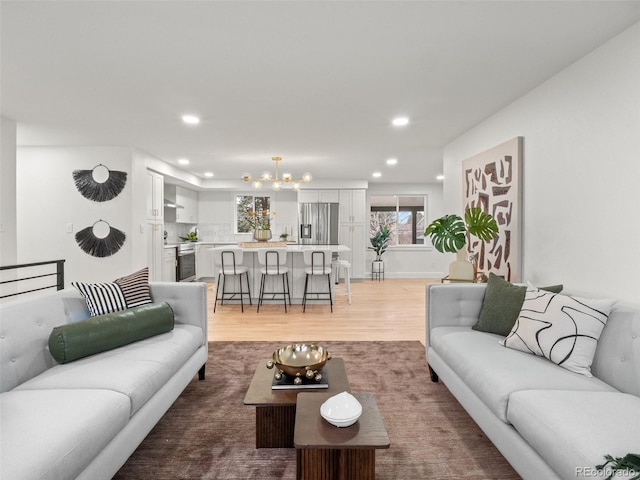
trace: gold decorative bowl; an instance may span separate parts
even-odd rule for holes
[[[268,361],[266,366],[270,369],[275,366],[277,370],[274,376],[276,380],[280,380],[283,374],[293,378],[295,384],[300,384],[304,378],[318,382],[322,380],[321,370],[331,357],[329,352],[324,347],[312,344],[293,344],[281,348],[275,351],[272,356],[272,360]]]

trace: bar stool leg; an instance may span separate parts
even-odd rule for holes
[[[242,281],[242,275],[237,275],[239,282],[240,295],[241,305],[241,311],[243,314],[244,310],[244,295]]]
[[[292,305],[291,301],[290,290],[289,282],[288,273],[285,273],[286,279],[286,293],[289,299],[289,303],[290,307]]]
[[[264,286],[266,274],[262,274],[261,280],[260,291],[258,300],[257,313],[259,313],[260,306],[262,303],[264,292]]]
[[[218,292],[220,284],[221,274],[222,273],[219,273],[216,286],[215,300],[214,303],[214,313],[215,313],[217,305],[218,297]]]
[[[333,301],[331,279],[331,275],[329,274],[327,274],[328,288],[330,297],[330,301],[331,311],[333,314]]]
[[[303,314],[306,310],[307,292],[308,286],[309,274],[307,274],[305,280],[305,285],[303,297]]]
[[[282,274],[283,296],[283,300],[285,311],[286,314],[287,312],[287,305],[286,286],[286,282],[285,275],[287,274]]]
[[[245,272],[246,279],[248,292],[249,302],[251,306],[252,304],[251,291],[250,286],[248,274],[248,272]],[[242,277],[240,275],[240,281],[242,281]]]

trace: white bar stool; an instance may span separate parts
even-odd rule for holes
[[[336,285],[339,284],[341,273],[344,279],[344,286],[340,289],[348,298],[348,303],[351,304],[351,292],[350,283],[351,271],[351,267],[350,263],[346,260],[337,259],[332,262],[332,274]],[[336,294],[338,293],[337,287],[335,290]]]
[[[248,295],[250,305],[251,303],[251,296],[249,279],[248,274],[248,267],[240,264],[243,262],[243,251],[240,249],[229,249],[227,250],[214,250],[214,262],[218,269],[218,274],[214,307],[214,314],[219,299],[222,306],[226,297],[227,300],[234,299],[235,295],[240,295],[241,311],[244,312],[244,296]],[[228,291],[226,280],[228,276],[238,276],[239,284],[239,290]],[[243,273],[246,277],[247,291],[243,291],[242,278]],[[222,294],[220,298],[218,293],[222,282]]]
[[[271,295],[274,300],[278,295],[282,295],[285,311],[287,313],[287,297],[289,301],[289,305],[291,305],[291,301],[288,276],[289,269],[286,265],[287,255],[287,248],[275,248],[273,249],[259,248],[257,253],[259,265],[262,265],[261,272],[262,273],[260,291],[257,310],[258,313],[265,294]],[[266,280],[267,276],[279,276],[282,275],[282,291],[265,291]]]
[[[332,269],[331,265],[332,257],[332,252],[327,249],[320,249],[316,250],[306,249],[303,252],[303,258],[306,266],[305,271],[306,275],[305,280],[305,285],[303,299],[303,312],[306,312],[306,306],[309,295],[315,295],[317,300],[329,300],[331,307],[331,312],[333,312],[333,300],[331,280],[332,274]],[[310,276],[327,276],[328,291],[313,292],[309,292],[309,280]]]

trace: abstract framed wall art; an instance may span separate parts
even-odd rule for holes
[[[491,242],[483,242],[474,237],[468,237],[468,246],[470,254],[475,256],[479,272],[487,273],[491,272],[511,282],[521,282],[522,185],[523,137],[517,137],[467,159],[462,162],[463,186],[463,204],[465,212],[468,207],[479,207],[484,211],[491,214],[497,221],[499,228],[499,235]]]

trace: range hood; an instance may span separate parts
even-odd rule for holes
[[[167,208],[183,209],[185,207],[174,202],[167,199],[164,199],[164,207]]]

